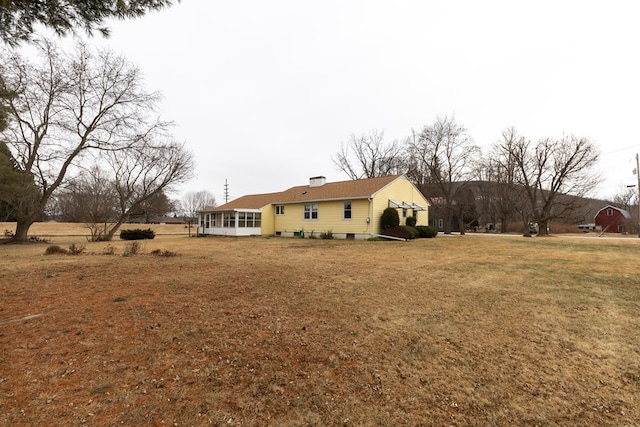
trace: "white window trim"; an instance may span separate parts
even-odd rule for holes
[[[319,213],[318,214],[319,209],[317,203],[305,203],[303,207],[303,220],[306,221],[318,221]],[[309,218],[306,218],[307,210],[307,206],[309,206]],[[315,219],[313,216],[314,210],[315,212]]]
[[[351,200],[347,200],[343,202],[343,220],[349,221],[353,219],[353,204]],[[348,218],[346,218],[345,214],[347,210],[346,209],[346,205],[349,204],[349,209],[350,217]]]

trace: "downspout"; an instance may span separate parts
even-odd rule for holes
[[[373,201],[372,197],[368,197],[369,207],[369,220],[368,225],[370,237],[373,236],[372,226],[373,222]]]

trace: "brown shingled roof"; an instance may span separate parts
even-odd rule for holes
[[[350,198],[363,198],[370,197],[387,185],[397,179],[401,175],[392,175],[383,177],[327,183],[319,187],[301,186],[293,187],[279,194],[281,196],[273,203],[291,203],[307,201],[314,201]]]
[[[258,209],[270,204],[282,204],[309,201],[318,201],[351,198],[365,198],[370,197],[390,183],[399,178],[402,175],[394,175],[382,177],[344,181],[329,183],[316,187],[312,187],[308,185],[293,187],[282,192],[251,195],[244,196],[208,211],[220,211],[236,209]]]
[[[276,196],[283,193],[267,193],[265,194],[246,195],[227,203],[212,209],[209,211],[218,211],[238,209],[259,209],[270,204],[279,197]]]

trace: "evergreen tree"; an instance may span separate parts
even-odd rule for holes
[[[126,19],[140,17],[151,11],[162,9],[171,5],[173,0],[124,0],[120,1],[106,0],[50,0],[44,1],[22,0],[0,0],[0,39],[10,45],[16,45],[23,41],[30,41],[35,31],[35,26],[39,24],[49,28],[60,35],[75,33],[77,29],[83,30],[88,34],[93,34],[96,30],[105,36],[109,36],[109,29],[103,25],[106,20],[114,18],[119,19]]]
[[[37,202],[39,192],[36,186],[32,175],[21,170],[16,162],[7,146],[5,142],[0,142],[0,221],[17,221],[25,212],[29,212]]]

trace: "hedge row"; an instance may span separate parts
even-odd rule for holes
[[[419,226],[415,227],[407,226],[393,226],[395,227],[390,227],[384,230],[383,234],[394,237],[402,238],[406,239],[427,238],[432,238],[437,236],[438,232],[435,228],[428,226]]]

